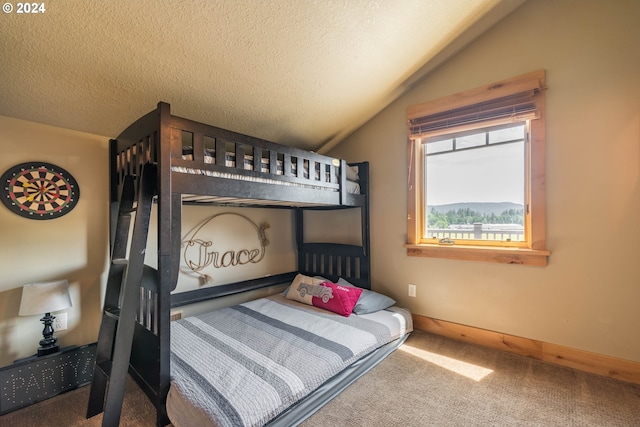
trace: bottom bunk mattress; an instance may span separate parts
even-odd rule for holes
[[[268,423],[304,398],[307,407],[315,389],[321,391],[323,383],[338,377],[341,372],[368,359],[375,365],[382,357],[370,357],[379,349],[386,355],[395,348],[392,343],[401,341],[413,329],[409,311],[395,306],[368,314],[345,316],[287,299],[280,294],[250,302],[171,322],[171,385],[166,404],[168,416],[174,426],[261,426]],[[359,366],[360,372],[366,372],[370,367]],[[298,414],[297,419],[305,419]]]

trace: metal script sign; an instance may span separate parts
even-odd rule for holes
[[[204,283],[211,281],[212,277],[203,273],[204,269],[210,266],[214,268],[220,268],[244,265],[250,263],[259,263],[265,255],[265,249],[269,242],[264,231],[271,226],[265,222],[258,225],[244,215],[231,212],[227,212],[210,216],[193,229],[182,242],[183,256],[184,263],[189,270],[198,275]],[[238,248],[225,250],[224,245],[234,240],[241,240],[244,244],[249,243],[251,239],[247,239],[246,230],[254,230],[256,246],[251,248]],[[231,232],[220,219],[225,216],[232,216],[236,219],[240,219],[244,227],[243,233]],[[212,234],[216,234],[221,238],[216,241],[209,238]],[[243,236],[239,239],[233,239],[239,234]]]

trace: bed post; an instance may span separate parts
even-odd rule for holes
[[[363,162],[358,164],[360,179],[361,192],[364,196],[364,205],[360,207],[361,215],[362,239],[362,244],[365,257],[362,261],[365,265],[361,265],[361,275],[366,274],[368,289],[372,289],[371,270],[370,235],[370,231],[369,184],[370,177],[369,174],[369,162]]]
[[[346,175],[347,169],[347,165],[346,160],[342,159],[340,162],[339,184],[340,192],[340,203],[341,205],[346,203],[347,197],[346,184],[347,180]]]
[[[364,204],[361,208],[362,242],[365,253],[369,258],[370,244],[369,238],[370,234],[370,222],[369,199],[369,163],[367,162],[357,163],[360,179],[360,190],[364,197]]]
[[[179,256],[173,253],[179,251],[181,216],[181,194],[173,194],[171,186],[171,149],[172,137],[170,105],[162,102],[158,104],[159,126],[157,146],[158,172],[157,182],[158,194],[157,213],[158,240],[157,255],[159,284],[157,308],[158,318],[158,357],[159,371],[156,407],[157,407],[157,422],[159,426],[168,424],[165,405],[170,382],[170,293],[177,283]]]
[[[110,186],[109,203],[110,209],[109,214],[110,222],[109,220],[110,250],[109,254],[112,252],[116,236],[115,233],[119,211],[119,205],[120,201],[119,197],[120,191],[118,166],[117,157],[118,151],[117,144],[117,140],[113,139],[110,139],[109,144],[109,172]]]
[[[296,248],[298,252],[301,250],[304,242],[303,236],[304,224],[303,219],[304,221],[304,209],[300,207],[295,207],[295,226],[296,244]],[[298,256],[298,270],[300,270],[300,256]]]

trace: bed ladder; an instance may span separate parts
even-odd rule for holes
[[[96,357],[87,410],[87,419],[103,412],[102,426],[113,427],[118,426],[120,419],[135,327],[137,306],[139,302],[139,288],[143,277],[144,259],[153,198],[156,192],[156,165],[146,164],[143,168],[138,185],[137,200],[134,182],[136,177],[132,175],[125,176],[120,201],[105,295],[104,306],[97,344]],[[131,240],[129,243],[129,230],[133,211],[135,216]],[[129,248],[129,260],[125,259]]]

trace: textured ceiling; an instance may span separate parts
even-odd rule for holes
[[[414,81],[455,50],[521,4],[524,0],[218,0],[207,1],[109,0],[98,1],[58,0],[45,2],[46,12],[35,14],[2,13],[0,19],[0,114],[114,138],[137,117],[155,108],[158,101],[170,102],[173,114],[300,148],[326,151],[394,100]]]

